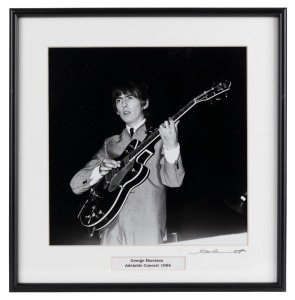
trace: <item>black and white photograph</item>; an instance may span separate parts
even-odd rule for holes
[[[9,269],[9,289],[13,292],[108,292],[279,291],[286,291],[286,70],[287,8],[150,8],[50,8],[10,9],[10,58],[9,62],[10,136]]]
[[[247,193],[247,47],[88,47],[74,48],[51,47],[48,49],[49,83],[49,171],[50,245],[99,245],[103,246],[183,245],[248,245],[247,207],[249,199]]]

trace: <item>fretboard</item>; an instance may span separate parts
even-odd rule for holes
[[[219,95],[229,90],[231,83],[227,81],[224,82],[219,84],[209,90],[204,92],[190,101],[190,102],[177,112],[172,118],[174,122],[177,122],[182,117],[194,106],[198,103],[201,102],[207,101],[218,96]],[[121,166],[124,166],[134,159],[146,149],[149,145],[157,140],[160,136],[159,130],[157,129],[144,140],[138,147],[123,158],[121,162]]]

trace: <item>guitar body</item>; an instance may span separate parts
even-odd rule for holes
[[[101,229],[107,226],[117,217],[130,193],[134,188],[144,182],[149,175],[149,169],[144,165],[147,161],[155,152],[146,149],[142,154],[120,169],[118,171],[111,181],[107,182],[104,177],[96,184],[91,188],[90,193],[85,202],[78,216],[82,224],[86,227],[91,227],[95,226],[95,230]],[[137,140],[133,140],[124,151],[121,156],[114,160],[120,160],[120,157],[125,155],[135,148],[140,142]]]

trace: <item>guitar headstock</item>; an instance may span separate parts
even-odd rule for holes
[[[231,84],[231,82],[226,80],[220,82],[216,85],[213,85],[213,86],[210,90],[206,91],[197,99],[196,100],[197,102],[206,101],[210,100],[214,98],[218,98],[215,100],[220,100],[219,96],[222,94],[223,94],[230,90]],[[226,96],[227,98],[227,95]]]
[[[216,85],[215,85],[211,88],[217,92],[224,91],[224,92],[229,90],[231,85],[231,82],[226,80],[224,81],[222,81]]]

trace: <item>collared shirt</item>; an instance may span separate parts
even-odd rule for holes
[[[134,133],[135,133],[137,129],[143,125],[145,123],[146,119],[144,119],[136,125],[132,127],[131,127],[127,125],[126,124],[126,128],[129,134],[130,134],[130,129],[133,128],[134,129]]]

